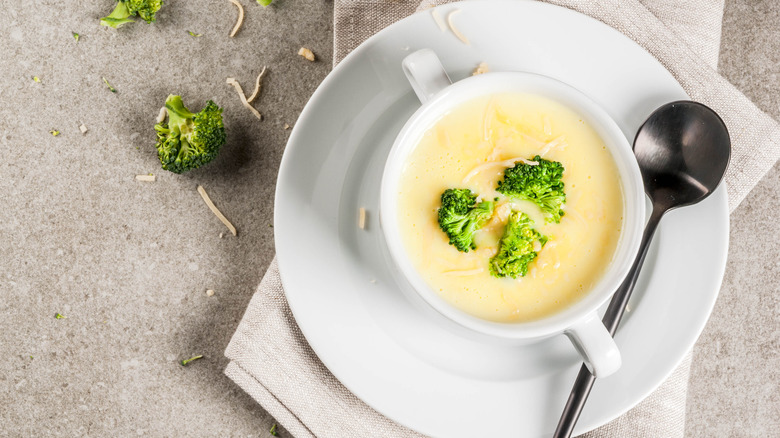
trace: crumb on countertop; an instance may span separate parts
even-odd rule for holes
[[[473,70],[472,76],[474,76],[482,74],[489,72],[489,68],[486,62],[481,62],[474,71]]]
[[[298,54],[309,61],[314,62],[316,58],[315,57],[314,53],[309,49],[304,47],[301,47],[298,52]]]

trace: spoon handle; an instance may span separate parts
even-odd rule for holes
[[[647,254],[652,238],[661,219],[666,210],[655,206],[644,231],[638,254],[625,280],[618,288],[612,298],[602,321],[607,329],[613,337],[621,320]],[[582,365],[553,436],[555,438],[569,438],[571,435],[595,381],[595,377]]]

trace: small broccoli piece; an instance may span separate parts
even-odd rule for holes
[[[171,95],[167,99],[165,105],[168,117],[167,123],[163,121],[155,125],[158,155],[163,169],[176,173],[180,173],[197,168],[208,163],[214,159],[225,142],[226,136],[222,118],[222,109],[216,105],[213,101],[209,100],[204,109],[197,113],[190,112],[183,104],[181,96]]]
[[[273,0],[257,0],[257,3],[265,7],[271,4]]]
[[[59,313],[55,313],[55,319],[66,319],[67,317]]]
[[[449,243],[454,246],[460,251],[465,252],[477,248],[473,241],[475,232],[481,228],[492,216],[494,207],[494,202],[486,202],[476,203],[476,196],[468,189],[448,189],[441,195],[441,206],[438,211],[438,222],[441,228],[449,238]]]
[[[188,359],[180,361],[180,364],[183,366],[187,366],[190,362],[203,358],[203,355],[198,355]]]
[[[100,19],[101,25],[117,28],[125,24],[135,22],[129,18],[137,15],[148,23],[155,22],[155,15],[163,5],[162,0],[118,0],[116,7],[109,16]]]
[[[526,214],[514,210],[509,215],[507,224],[499,245],[499,252],[491,258],[489,266],[490,273],[495,277],[509,277],[514,278],[525,276],[528,270],[528,265],[537,257],[534,242],[539,241],[540,245],[536,245],[537,249],[544,246],[548,239],[532,227],[533,222]]]
[[[273,424],[269,431],[269,433],[273,436],[278,436],[277,428],[277,424]]]
[[[105,77],[101,77],[108,88],[112,93],[117,93],[117,91],[114,87],[113,88]]]
[[[532,160],[540,164],[534,165],[517,162],[514,167],[506,169],[503,180],[498,182],[497,191],[508,196],[531,201],[537,205],[545,212],[549,214],[546,221],[559,223],[564,214],[562,207],[565,202],[564,184],[562,180],[564,168],[560,162],[546,160],[537,155]]]

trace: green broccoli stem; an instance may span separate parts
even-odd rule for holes
[[[117,28],[127,23],[132,23],[135,21],[128,18],[132,15],[125,1],[120,0],[117,4],[115,8],[109,16],[105,17],[100,20],[101,25],[108,26],[113,28]]]
[[[168,126],[175,134],[186,134],[193,131],[193,118],[196,114],[189,111],[184,105],[181,96],[175,95],[170,95],[166,100],[165,106],[168,114]],[[180,158],[186,155],[189,151],[190,145],[185,137],[180,137],[181,145],[177,157]]]
[[[194,117],[195,113],[190,112],[184,105],[181,96],[175,95],[169,95],[166,101],[165,106],[168,113],[170,119],[175,116],[182,119],[186,119]]]
[[[273,0],[257,0],[257,3],[265,7],[271,4]]]

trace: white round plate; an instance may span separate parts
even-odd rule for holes
[[[322,83],[300,116],[283,157],[276,194],[275,235],[281,277],[291,309],[306,339],[327,368],[352,392],[383,415],[425,434],[441,437],[505,436],[524,437],[551,435],[581,362],[566,338],[560,337],[527,347],[483,345],[452,331],[438,315],[417,303],[404,282],[398,279],[386,250],[378,220],[379,183],[385,159],[397,133],[419,104],[402,72],[401,60],[415,49],[433,48],[454,81],[467,76],[483,60],[493,71],[527,71],[547,75],[574,86],[596,101],[614,118],[630,141],[645,118],[662,103],[688,98],[674,78],[648,53],[611,27],[572,11],[541,3],[509,0],[458,3],[437,7],[443,17],[456,8],[462,10],[453,20],[472,43],[466,46],[450,32],[441,32],[429,11],[416,14],[381,31],[350,54]],[[660,385],[692,347],[712,310],[725,267],[728,239],[728,215],[725,191],[720,189],[702,203],[669,213],[659,228],[628,312],[615,338],[624,357],[621,371],[596,383],[576,430],[579,434],[605,424],[634,406]],[[367,229],[358,229],[358,210],[363,206],[368,213]]]

